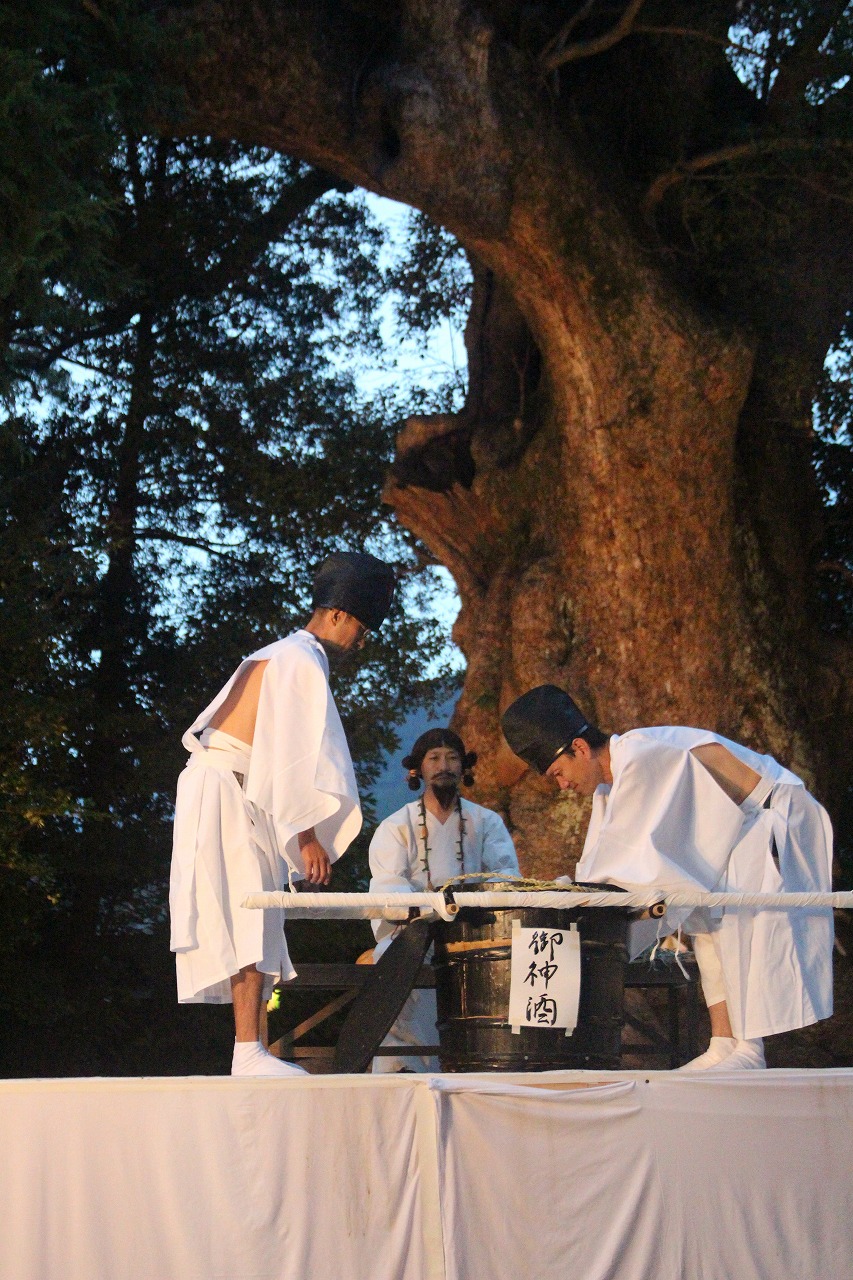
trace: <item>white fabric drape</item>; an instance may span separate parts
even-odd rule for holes
[[[853,1229],[848,1217],[853,1206],[853,1157],[848,1149],[851,1072],[761,1072],[712,1080],[661,1073],[636,1076],[631,1083],[568,1093],[499,1085],[488,1088],[443,1076],[438,1089],[443,1217],[448,1280],[524,1276],[547,1280],[575,1276],[593,1280],[826,1280],[851,1280],[853,1264],[845,1238]],[[846,1132],[833,1135],[823,1124],[824,1106]]]
[[[348,1076],[279,1080],[190,1079],[0,1081],[0,1194],[4,1208],[0,1269],[4,1280],[431,1280],[567,1280],[853,1280],[853,1070],[756,1072],[706,1078],[661,1072],[558,1072],[520,1076]]]
[[[5,1227],[0,1234],[0,1273],[4,1280],[312,1280],[358,1280],[378,1277],[423,1280],[426,1270],[416,1143],[417,1121],[411,1095],[404,1090],[367,1091],[358,1084],[288,1081],[214,1079],[32,1082],[0,1086],[0,1125],[5,1153],[0,1165]]]

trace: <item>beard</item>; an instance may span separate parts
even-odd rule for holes
[[[458,792],[458,779],[450,777],[442,777],[441,779],[435,780],[430,784],[434,795],[441,807],[445,809],[450,808],[457,796]]]
[[[337,668],[353,660],[354,654],[352,650],[333,641],[328,639],[320,639],[319,641],[325,652],[329,662],[330,667]]]

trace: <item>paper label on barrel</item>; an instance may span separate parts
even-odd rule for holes
[[[513,921],[510,998],[507,1020],[514,1034],[520,1032],[521,1027],[565,1029],[566,1036],[571,1035],[577,1024],[580,987],[580,939],[576,925],[559,929],[521,927],[518,921]]]

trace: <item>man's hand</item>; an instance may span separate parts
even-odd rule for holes
[[[331,867],[328,854],[316,837],[312,829],[299,834],[299,845],[305,869],[306,879],[313,884],[329,885],[331,875]]]

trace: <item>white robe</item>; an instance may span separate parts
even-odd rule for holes
[[[190,757],[178,783],[170,891],[171,949],[178,953],[179,999],[186,1002],[230,1002],[230,976],[250,963],[282,979],[295,976],[283,937],[283,912],[250,910],[238,906],[248,892],[282,888],[286,880],[305,876],[297,835],[311,826],[333,862],[344,852],[360,830],[362,820],[355,777],[340,718],[328,684],[328,662],[323,648],[311,633],[301,630],[252,654],[246,661],[266,661],[259,697],[254,739],[249,756],[205,750],[198,738],[228,694],[238,675],[237,671],[182,737]],[[242,787],[234,774],[243,774]]]
[[[796,776],[774,760],[710,732],[682,727],[640,728],[610,739],[612,786],[600,785],[593,798],[593,812],[583,852],[575,872],[577,881],[614,883],[626,888],[696,889],[739,892],[828,891],[831,887],[832,834],[828,816]],[[820,908],[794,910],[731,910],[713,913],[668,912],[669,927],[683,923],[688,932],[714,931],[725,982],[727,1006],[734,1033],[738,1038],[754,1038],[805,1026],[832,1015],[832,912]],[[720,744],[759,775],[770,807],[747,802],[738,807],[691,751],[710,742]]]
[[[426,810],[430,877],[435,887],[461,874],[491,871],[519,875],[519,867],[513,843],[500,815],[462,798],[461,802],[465,825],[462,868],[458,856],[459,822],[454,810],[444,824]],[[423,844],[418,800],[413,801],[387,818],[377,828],[370,845],[371,892],[420,892],[428,888],[427,872],[423,862]],[[431,990],[418,990],[409,996],[384,1045],[403,1047],[413,1044],[437,1043],[435,992]],[[420,1071],[438,1070],[437,1059],[426,1057],[374,1058],[374,1073],[395,1071],[404,1066]],[[372,924],[378,942],[373,959],[378,960],[399,927],[388,921],[377,921]]]

